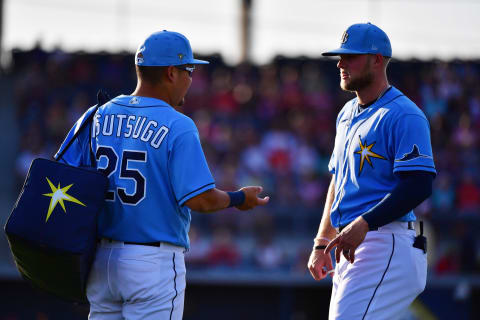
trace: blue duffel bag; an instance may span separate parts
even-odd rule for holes
[[[86,302],[86,287],[89,273],[96,249],[97,217],[103,206],[108,183],[107,177],[93,168],[81,168],[46,159],[37,158],[32,162],[23,187],[5,226],[5,230],[13,257],[21,276],[34,286],[69,301]],[[74,140],[78,134],[91,120],[100,102],[71,139]]]

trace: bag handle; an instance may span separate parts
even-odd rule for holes
[[[65,148],[55,157],[55,161],[59,161],[75,140],[81,132],[86,126],[86,125],[90,123],[99,107],[103,105],[110,100],[109,94],[105,92],[106,91],[100,89],[97,93],[97,103],[94,110],[83,122],[80,127],[77,131],[72,137]],[[90,147],[90,151],[91,155],[93,154],[91,149]]]

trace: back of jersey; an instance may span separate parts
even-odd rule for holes
[[[143,242],[163,241],[189,248],[188,231],[191,218],[189,209],[183,204],[189,199],[215,186],[200,144],[197,128],[191,119],[177,111],[165,102],[153,98],[121,95],[99,108],[95,116],[92,129],[92,146],[97,162],[97,168],[109,177],[109,185],[104,212],[99,219],[99,230],[100,236],[122,241]]]

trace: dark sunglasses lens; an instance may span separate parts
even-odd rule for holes
[[[177,69],[178,67],[178,69],[186,71],[190,77],[192,76],[193,72],[195,69],[195,67],[181,66],[176,66]]]
[[[188,73],[190,77],[192,76],[193,72],[195,69],[195,67],[184,67],[184,71],[185,69]]]

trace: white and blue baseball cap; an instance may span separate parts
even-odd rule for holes
[[[182,34],[175,32],[163,30],[163,31],[153,33],[140,45],[135,54],[135,64],[139,66],[172,66],[190,64],[208,64],[208,61],[194,59],[192,50],[188,39]]]
[[[369,22],[365,23],[353,24],[343,33],[340,48],[330,51],[322,53],[323,56],[335,56],[345,54],[380,54],[386,57],[392,57],[392,50],[389,38],[388,37],[385,32],[375,25]]]

